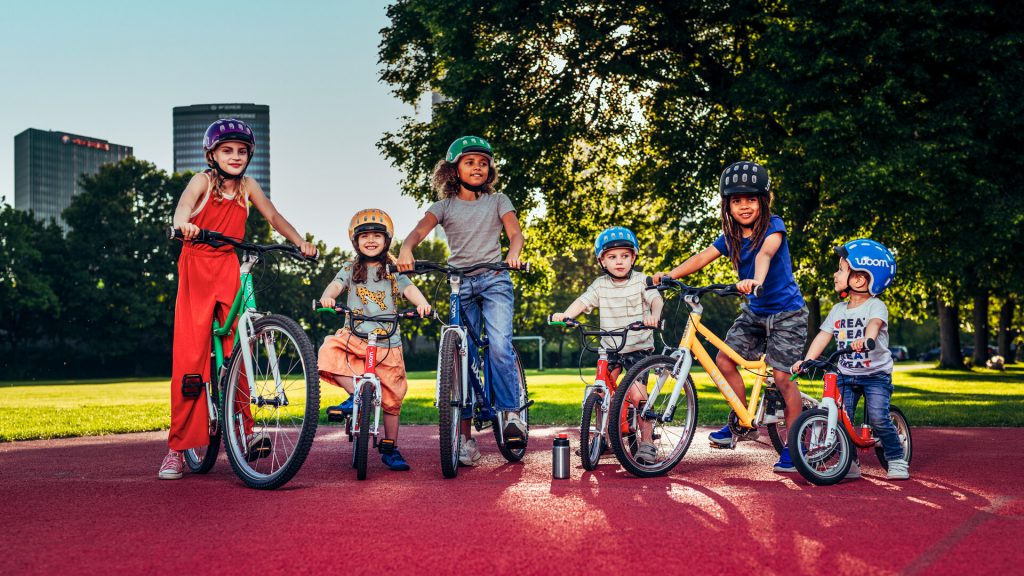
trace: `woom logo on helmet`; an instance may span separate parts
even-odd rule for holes
[[[855,260],[856,263],[861,266],[890,266],[891,263],[883,259],[874,259],[866,257],[860,257]]]

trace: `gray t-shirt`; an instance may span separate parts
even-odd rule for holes
[[[460,267],[477,264],[502,262],[500,236],[503,226],[501,219],[504,215],[515,210],[509,198],[502,193],[483,194],[475,201],[462,200],[457,197],[450,197],[436,202],[428,208],[427,212],[433,214],[446,233],[450,254],[448,262],[451,266]]]
[[[367,264],[367,282],[358,284],[352,281],[353,262],[347,262],[335,276],[334,281],[342,285],[347,293],[346,305],[357,314],[371,316],[382,314],[394,314],[398,311],[395,300],[412,282],[403,274],[385,275],[384,280],[376,281],[378,264]],[[381,336],[387,332],[380,323],[365,322],[355,323],[358,330],[365,333],[375,332]],[[387,341],[379,341],[377,346],[393,348],[401,346],[400,332],[397,328],[392,337]]]
[[[849,310],[847,302],[840,302],[833,307],[820,327],[821,331],[832,333],[838,347],[845,348],[853,341],[863,337],[869,321],[876,318],[882,320],[882,326],[877,336],[875,349],[869,352],[855,353],[841,357],[838,362],[841,374],[853,376],[866,375],[880,372],[891,373],[893,366],[892,357],[888,347],[889,342],[888,329],[888,309],[881,300],[872,297],[855,308]]]

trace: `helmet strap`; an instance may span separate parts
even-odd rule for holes
[[[870,294],[870,290],[859,290],[853,289],[847,282],[847,286],[837,292],[840,298],[841,299],[845,299],[854,294]]]
[[[480,185],[472,185],[464,181],[459,176],[458,180],[461,186],[475,193],[479,196],[481,192],[483,192],[487,184],[486,182]]]

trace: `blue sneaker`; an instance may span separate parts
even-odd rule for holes
[[[329,406],[326,410],[329,422],[343,422],[352,415],[354,401],[352,396],[351,396],[341,404],[334,406]]]
[[[734,443],[731,431],[728,424],[718,431],[709,434],[709,439],[711,442],[720,446],[729,446]]]
[[[395,447],[388,453],[382,453],[382,461],[391,471],[406,471],[410,470],[410,467],[404,459],[397,448]]]
[[[774,464],[773,471],[779,473],[790,473],[797,472],[791,458],[789,451],[786,448],[780,456],[779,461]]]

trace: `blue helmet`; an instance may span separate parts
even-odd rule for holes
[[[866,273],[870,279],[868,291],[872,296],[876,296],[883,292],[894,280],[897,270],[895,259],[891,251],[878,242],[868,239],[855,239],[835,248],[835,252],[848,261],[851,270]]]
[[[635,253],[639,254],[639,243],[634,233],[630,230],[624,227],[610,227],[599,233],[594,242],[594,248],[595,256],[599,259],[604,252],[613,248],[631,248]]]

